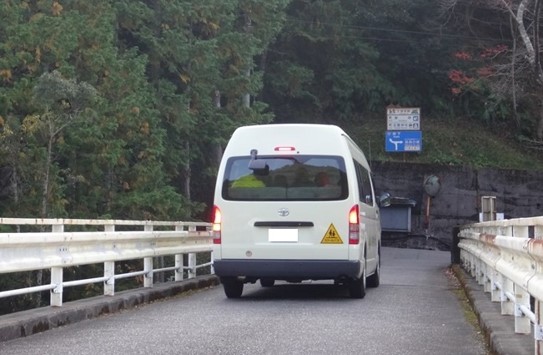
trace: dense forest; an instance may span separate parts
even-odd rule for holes
[[[274,122],[313,122],[355,127],[373,115],[382,115],[387,105],[420,106],[427,117],[460,117],[506,130],[526,144],[539,146],[543,136],[543,71],[541,63],[540,32],[541,0],[214,0],[3,0],[0,10],[0,217],[104,218],[172,220],[206,219],[205,213],[222,149],[236,126]]]

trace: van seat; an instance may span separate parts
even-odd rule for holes
[[[229,189],[229,196],[234,199],[251,200],[251,199],[262,200],[267,200],[286,199],[286,188],[282,187],[233,187]]]
[[[341,187],[339,186],[328,186],[324,187],[321,187],[316,189],[316,197],[322,199],[328,199],[339,198],[341,195]]]
[[[289,199],[298,199],[296,198],[305,199],[314,199],[318,196],[316,196],[316,192],[317,188],[315,187],[293,187],[288,189],[287,194]]]

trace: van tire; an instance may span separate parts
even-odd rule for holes
[[[379,286],[380,284],[380,252],[379,250],[378,256],[378,260],[376,268],[374,274],[373,274],[367,278],[367,287],[375,288]]]
[[[242,294],[243,290],[243,282],[234,277],[223,277],[225,278],[221,278],[221,282],[223,285],[224,291],[227,298],[240,298]]]
[[[261,286],[264,287],[270,287],[274,286],[275,282],[275,280],[274,279],[266,278],[261,278],[260,281]]]
[[[364,298],[366,293],[366,269],[364,268],[363,274],[360,278],[356,278],[351,280],[348,285],[349,293],[351,298],[360,299]]]

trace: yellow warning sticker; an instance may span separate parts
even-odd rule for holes
[[[333,224],[334,223],[331,223],[327,231],[321,241],[321,244],[343,244],[343,242],[339,234]]]

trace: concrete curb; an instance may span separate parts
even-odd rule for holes
[[[186,292],[215,286],[220,283],[218,278],[214,275],[205,275],[193,279],[172,283],[157,284],[152,288],[139,289],[120,292],[110,297],[102,296],[66,303],[61,307],[46,307],[0,316],[0,342],[6,341],[34,334],[62,326],[98,317],[102,315],[114,313],[129,309],[158,300],[178,295]]]
[[[480,326],[484,334],[492,352],[497,355],[533,355],[535,352],[535,344],[533,330],[531,334],[516,334],[514,331],[514,320],[513,316],[507,315],[501,315],[501,308],[500,303],[491,301],[490,294],[484,292],[483,286],[478,284],[476,280],[459,267],[454,267],[455,273],[465,291],[468,298],[475,313],[477,314]]]

